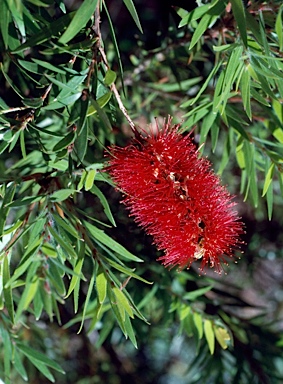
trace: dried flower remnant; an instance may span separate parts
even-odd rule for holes
[[[124,203],[129,209],[136,222],[145,229],[147,233],[153,236],[154,242],[159,250],[163,250],[165,254],[159,258],[166,267],[178,266],[179,269],[189,268],[194,261],[201,260],[201,271],[207,266],[213,267],[218,273],[222,271],[223,264],[227,264],[227,259],[233,257],[233,250],[239,248],[240,242],[239,236],[243,231],[243,225],[240,221],[236,212],[233,208],[235,204],[226,188],[220,184],[220,179],[212,172],[210,162],[204,158],[200,158],[198,152],[189,135],[184,137],[178,131],[180,125],[171,125],[170,117],[161,129],[157,128],[156,134],[152,128],[150,132],[143,135],[136,132],[136,136],[129,145],[123,148],[116,146],[110,148],[111,157],[107,169],[118,187],[124,194]]]

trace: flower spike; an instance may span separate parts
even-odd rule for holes
[[[130,144],[123,148],[116,146],[110,148],[111,157],[107,169],[118,187],[124,194],[123,202],[129,209],[136,222],[149,234],[153,236],[154,242],[158,249],[164,251],[164,255],[158,259],[167,267],[177,266],[180,270],[190,267],[193,262],[201,260],[200,268],[203,272],[205,267],[214,268],[216,272],[221,273],[223,264],[227,264],[227,259],[233,257],[233,250],[239,248],[241,242],[239,237],[243,232],[243,225],[234,209],[236,204],[226,188],[221,185],[219,177],[211,170],[211,164],[207,159],[199,157],[199,153],[191,139],[190,135],[182,136],[178,131],[180,125],[172,125],[170,116],[160,130],[156,123],[157,131],[152,128],[149,133],[144,132],[135,135]]]

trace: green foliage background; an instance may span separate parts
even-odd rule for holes
[[[188,9],[170,7],[170,21],[161,25],[162,35],[155,37],[155,47],[148,46],[154,31],[141,31],[148,21],[141,2],[129,0],[114,4],[103,0],[87,0],[69,9],[63,1],[35,0],[0,0],[0,155],[0,237],[0,377],[6,384],[27,382],[94,383],[174,383],[283,383],[282,334],[282,204],[283,182],[282,164],[283,146],[283,37],[281,1],[199,1]],[[200,276],[197,268],[182,272],[168,271],[155,260],[158,255],[151,242],[135,225],[119,203],[120,198],[107,174],[102,171],[108,146],[114,143],[125,145],[131,134],[130,125],[145,126],[157,117],[161,123],[169,113],[175,123],[182,122],[182,132],[193,130],[202,154],[209,157],[231,192],[236,194],[247,232],[241,260],[220,277],[211,272]],[[130,35],[122,35],[122,23],[129,25]],[[119,7],[122,18],[113,16],[115,7]],[[157,6],[156,15],[164,23],[163,15]]]

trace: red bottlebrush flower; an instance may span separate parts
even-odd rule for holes
[[[107,169],[115,182],[124,195],[124,203],[129,209],[136,222],[145,229],[147,233],[153,236],[154,242],[159,250],[163,250],[165,254],[158,259],[167,267],[189,268],[193,262],[201,259],[201,271],[206,266],[214,267],[217,272],[222,272],[222,264],[227,264],[227,256],[232,257],[232,251],[240,245],[239,235],[243,232],[243,225],[239,220],[237,213],[233,208],[235,204],[226,188],[220,184],[220,179],[212,172],[210,162],[204,158],[200,158],[190,136],[182,136],[178,131],[179,125],[170,126],[171,122],[170,117],[162,129],[155,134],[151,132],[143,136],[136,132],[136,137],[130,144],[123,148],[116,146],[110,148],[111,157]]]

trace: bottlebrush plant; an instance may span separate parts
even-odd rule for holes
[[[125,196],[124,203],[129,208],[137,223],[144,227],[148,234],[152,235],[155,243],[159,249],[165,251],[165,255],[159,258],[165,266],[173,267],[178,266],[180,270],[189,266],[195,261],[201,259],[201,270],[208,266],[220,273],[222,269],[222,264],[227,264],[227,257],[232,257],[232,252],[241,242],[239,236],[243,232],[242,225],[235,210],[235,204],[226,188],[221,185],[219,177],[214,174],[208,160],[200,157],[190,135],[183,137],[178,131],[179,125],[171,125],[172,119],[168,118],[163,127],[150,128],[149,133],[135,131],[136,137],[124,148],[115,146],[110,149],[111,158],[107,169],[119,188]]]
[[[282,205],[283,185],[283,9],[282,0],[174,0],[90,0],[78,1],[22,0],[14,1],[0,0],[0,383],[11,384],[56,382],[61,384],[178,383],[205,384],[231,383],[252,384],[276,384],[283,381],[282,293],[283,225]],[[157,127],[154,123],[154,117],[175,116]],[[239,247],[245,253],[240,262],[234,266],[237,254]],[[130,143],[130,126],[136,135]],[[125,206],[115,188],[122,192]],[[107,147],[112,154],[106,160]],[[241,203],[235,204],[234,194]],[[150,130],[144,128],[152,122]]]

